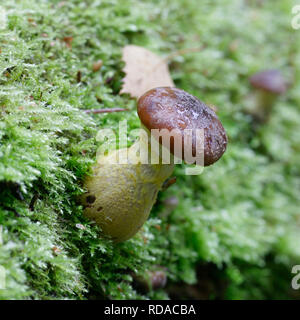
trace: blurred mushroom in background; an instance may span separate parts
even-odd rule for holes
[[[167,282],[167,275],[165,270],[166,269],[160,266],[157,266],[155,270],[147,271],[144,275],[140,275],[132,274],[134,287],[139,291],[143,293],[146,293],[152,290],[157,290],[165,287]]]
[[[273,106],[278,96],[284,94],[287,90],[287,82],[279,70],[272,69],[270,70],[265,70],[257,73],[251,76],[249,80],[250,83],[254,89],[254,94],[250,96],[252,98],[247,100],[246,110],[253,116],[255,120],[261,123],[264,123],[268,121],[272,112]]]

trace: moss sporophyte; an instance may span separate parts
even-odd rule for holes
[[[112,151],[105,155],[98,156],[96,164],[93,169],[93,174],[86,179],[85,184],[87,192],[83,197],[83,202],[85,206],[85,215],[96,222],[101,228],[104,234],[116,242],[125,241],[135,235],[147,219],[158,194],[164,183],[170,176],[178,159],[190,164],[194,162],[198,165],[208,166],[217,161],[225,151],[227,143],[227,138],[224,128],[213,111],[197,98],[180,89],[168,87],[159,87],[146,92],[138,101],[138,112],[145,134],[141,135],[139,140],[130,147]],[[164,133],[153,138],[153,132],[158,133],[162,131]],[[153,145],[159,146],[156,150]],[[197,134],[197,130],[203,134]]]

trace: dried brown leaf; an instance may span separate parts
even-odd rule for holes
[[[139,98],[142,95],[149,90],[157,87],[166,86],[175,87],[170,75],[167,63],[160,57],[145,48],[133,45],[128,45],[123,48],[123,53],[122,60],[125,62],[125,66],[123,70],[126,74],[123,80],[123,85],[121,93],[129,93],[133,97]]]

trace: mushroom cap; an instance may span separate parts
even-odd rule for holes
[[[287,89],[287,84],[280,71],[279,71],[275,69],[271,70],[267,70],[259,72],[250,77],[250,83],[251,83],[253,87],[272,93],[276,94],[280,94],[284,93]]]
[[[182,143],[182,150],[184,150],[184,129],[192,129],[193,136],[192,143],[192,154],[196,156],[196,140],[195,135],[196,129],[204,129],[204,166],[210,165],[217,161],[222,156],[226,149],[227,143],[227,137],[224,129],[215,112],[194,96],[180,89],[171,87],[158,87],[146,92],[138,101],[138,114],[142,123],[148,130],[155,129],[167,129],[171,131],[175,129],[179,130]],[[170,150],[174,155],[174,139],[171,138],[170,145]],[[180,156],[184,161],[184,155],[182,154]]]

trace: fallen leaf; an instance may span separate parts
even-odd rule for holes
[[[100,70],[102,66],[103,63],[102,60],[99,60],[93,64],[92,68],[93,72],[96,72]]]
[[[123,84],[121,93],[129,93],[133,97],[139,98],[139,97],[152,88],[164,86],[175,87],[170,75],[167,63],[162,58],[145,48],[133,45],[128,45],[123,48],[123,52],[122,59],[125,63],[124,71],[126,75],[123,80]]]

